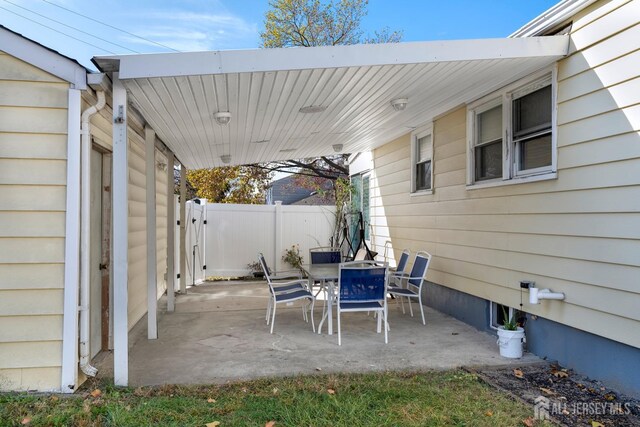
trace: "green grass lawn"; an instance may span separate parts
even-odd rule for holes
[[[173,386],[130,388],[117,388],[105,383],[96,383],[72,396],[33,395],[12,393],[0,395],[0,425],[63,426],[204,426],[208,423],[220,422],[219,426],[264,426],[272,420],[278,426],[522,426],[523,421],[533,415],[533,409],[484,384],[474,375],[461,371],[418,373],[387,373],[323,375],[265,379],[223,385],[199,386]]]

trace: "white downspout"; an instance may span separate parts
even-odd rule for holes
[[[90,202],[91,180],[90,176],[91,170],[91,150],[90,117],[104,107],[106,102],[104,91],[98,90],[97,95],[97,103],[83,111],[81,118],[81,149],[82,155],[81,170],[81,252],[80,269],[81,273],[80,284],[80,368],[87,376],[94,377],[97,373],[97,369],[90,365],[90,251]]]

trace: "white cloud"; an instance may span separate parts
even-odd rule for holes
[[[247,47],[255,47],[255,42],[259,30],[257,24],[249,22],[242,18],[224,11],[220,13],[200,13],[190,10],[144,10],[144,18],[134,33],[140,36],[158,42],[180,51],[194,51],[236,48],[240,46]],[[154,44],[133,37],[123,36],[122,39],[130,43],[152,46]]]

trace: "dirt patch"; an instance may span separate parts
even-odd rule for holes
[[[548,414],[553,421],[569,426],[610,427],[640,426],[640,400],[623,395],[599,382],[577,374],[572,371],[552,364],[544,363],[532,365],[480,368],[472,371],[488,383],[503,390],[534,406],[537,415]]]

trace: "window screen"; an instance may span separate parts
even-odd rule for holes
[[[475,168],[475,180],[480,181],[502,177],[502,105],[497,106],[476,115],[477,126],[476,145],[474,150]]]
[[[525,170],[543,167],[551,165],[552,161],[551,153],[552,149],[551,133],[552,123],[552,98],[551,85],[549,85],[513,100],[512,108],[513,122],[513,138],[518,154],[517,165],[519,170]]]
[[[431,164],[432,142],[432,135],[430,134],[417,139],[416,150],[417,150],[416,157],[417,159],[416,164],[416,190],[425,190],[431,188]]]

